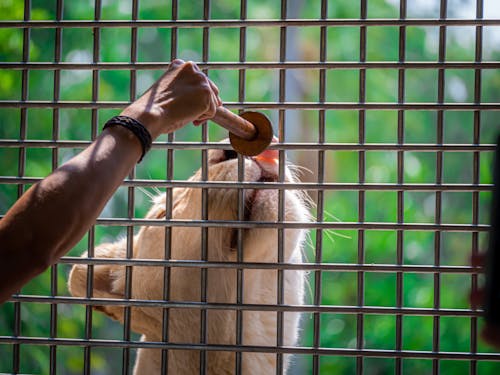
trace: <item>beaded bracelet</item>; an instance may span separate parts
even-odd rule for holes
[[[152,144],[152,138],[148,130],[138,121],[130,117],[126,116],[115,116],[106,122],[104,126],[103,125],[103,130],[109,127],[116,125],[120,125],[126,128],[132,132],[139,140],[142,146],[142,154],[138,162],[139,163],[141,162],[144,156],[149,150]]]

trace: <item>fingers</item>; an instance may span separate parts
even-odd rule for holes
[[[220,106],[222,105],[222,101],[219,96],[219,90],[215,83],[210,80],[199,68],[194,62],[190,61],[189,61],[185,64],[189,64],[189,66],[191,66],[194,71],[198,72],[203,75],[203,76],[206,80],[207,81],[212,92],[215,96],[215,100],[216,106]]]
[[[208,109],[199,117],[195,120],[193,122],[194,125],[197,126],[206,121],[214,117],[216,113],[217,107],[219,107],[220,100],[221,99],[212,92],[208,106]]]
[[[208,80],[208,81],[212,90],[216,97],[216,102],[217,106],[222,106],[222,104],[223,104],[221,99],[219,96],[219,90],[217,86],[209,79]]]
[[[167,70],[174,70],[174,69],[179,67],[186,63],[185,62],[185,61],[181,59],[175,59],[169,64],[169,68],[168,66]]]
[[[200,83],[201,86],[204,86],[205,94],[209,96],[207,101],[208,107],[205,112],[201,114],[198,118],[193,121],[194,126],[198,126],[202,123],[214,117],[216,112],[217,107],[222,106],[222,101],[219,95],[219,90],[217,86],[201,71],[197,64],[191,61],[184,62],[181,60],[175,60],[171,63],[176,67],[181,67],[189,72],[197,74],[202,79]]]
[[[208,119],[213,118],[218,107],[222,105],[222,101],[219,95],[219,89],[200,69],[197,64],[192,61],[186,61],[179,59],[175,59],[170,63],[163,77],[155,83],[157,87],[156,94],[160,106],[168,105],[175,102],[176,111],[163,111],[169,114],[175,113],[179,117],[169,121],[176,124],[186,124],[192,121],[194,125],[199,125]]]
[[[187,71],[191,73],[197,73],[201,75],[205,76],[205,75],[200,69],[195,62],[191,61],[184,62],[183,60],[182,68]],[[180,61],[182,61],[181,59]]]

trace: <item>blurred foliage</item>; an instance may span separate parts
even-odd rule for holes
[[[120,111],[107,109],[32,109],[0,108],[0,139],[20,139],[20,119],[26,114],[26,139],[52,140],[54,125],[58,125],[58,138],[64,140],[92,140],[99,131],[91,119],[96,116],[99,124]],[[61,100],[89,101],[93,99],[92,70],[31,70],[2,69],[0,73],[0,100],[18,100],[22,98],[22,81],[26,78],[28,100],[52,101],[58,94]],[[53,329],[59,338],[84,338],[86,326],[85,307],[68,304],[6,303],[0,307],[0,335],[15,335],[15,309],[21,309],[20,335],[49,338]],[[311,231],[307,255],[312,261],[317,236],[322,235],[323,262],[393,264],[397,262],[397,235],[395,231]],[[361,286],[356,272],[322,272],[322,304],[358,306],[360,286],[365,304],[371,306],[396,306],[397,274],[364,272]],[[99,34],[99,55],[94,57],[93,28],[63,28],[60,61],[73,63],[104,62],[131,62],[131,30],[127,28],[102,28]],[[339,143],[398,143],[398,111],[365,111],[365,139],[359,139],[359,111],[327,110],[326,115],[325,141]],[[471,233],[411,231],[401,234],[403,264],[434,264],[436,241],[440,241],[440,261],[442,265],[466,265],[474,242]],[[443,116],[443,140],[438,139],[438,114],[434,111],[407,110],[404,114],[404,142],[409,143],[474,143],[474,111],[446,111]],[[474,154],[469,153],[404,152],[403,182],[435,184],[437,160],[442,158],[442,183],[473,183]],[[65,147],[55,152],[49,149],[27,148],[25,155],[17,148],[0,148],[1,176],[43,177],[80,150]],[[25,54],[31,62],[56,62],[55,28],[34,28],[30,30],[29,51],[23,51],[23,28],[0,28],[0,62],[21,62]],[[134,72],[110,69],[98,71],[98,100],[127,102],[145,90],[163,72],[145,69]],[[326,312],[320,318],[320,346],[327,348],[357,348],[357,315]],[[168,62],[171,58],[171,30],[167,28],[139,28],[137,34],[137,62]],[[246,29],[246,61],[279,61],[280,27],[252,27]],[[408,26],[405,54],[407,61],[437,61],[439,26]],[[399,61],[399,28],[372,26],[367,29],[366,61]],[[327,27],[327,61],[359,61],[359,27]],[[439,318],[439,350],[468,353],[470,349],[471,318],[450,316]],[[396,349],[396,316],[364,315],[363,346],[370,349]],[[320,57],[319,27],[288,27],[287,60],[318,61]],[[402,349],[432,351],[435,320],[430,316],[402,316]],[[436,102],[438,98],[437,69],[406,69],[404,97],[407,102]],[[434,308],[435,274],[404,273],[402,306]],[[366,101],[398,103],[398,69],[366,69]],[[326,72],[326,101],[359,102],[359,70],[333,69]],[[324,194],[325,221],[360,221],[358,191],[327,190]],[[279,70],[250,69],[245,73],[245,101],[278,101]],[[330,150],[326,152],[325,182],[359,182],[359,152]],[[365,181],[371,183],[394,183],[398,181],[397,152],[365,151]],[[411,191],[404,193],[403,222],[433,223],[437,220],[435,191]],[[468,309],[466,292],[472,282],[469,274],[444,274],[439,277],[439,307]],[[209,61],[239,61],[239,28],[214,28],[209,31]],[[366,191],[364,220],[385,223],[397,222],[397,193],[389,191]],[[473,223],[472,192],[442,192],[441,220],[444,224]],[[287,111],[286,133],[281,140],[318,142],[318,111]],[[445,74],[445,103],[474,102],[474,69],[448,69]],[[317,70],[298,70],[287,73],[287,100],[319,101],[319,75]],[[35,279],[22,290],[23,294],[50,295],[68,295],[66,282],[69,265],[59,264]],[[446,59],[450,61],[474,61],[474,28],[453,30],[449,28],[446,41]],[[20,345],[20,361],[22,373],[48,373],[51,348],[39,345]],[[178,28],[177,57],[197,61],[203,58],[203,33],[201,28]],[[83,368],[84,352],[80,347],[58,346],[56,350],[58,374],[80,374]],[[122,351],[118,349],[93,348],[91,354],[92,374],[112,374],[121,361]],[[165,149],[154,149],[136,169],[136,178],[166,179]],[[238,70],[214,70],[208,72],[219,87],[223,101],[238,102]],[[174,179],[187,179],[200,165],[200,150],[179,150],[175,152]],[[321,374],[354,374],[356,366],[356,357],[321,356]],[[92,338],[122,339],[122,327],[99,313],[92,313]],[[139,20],[171,19],[171,5],[169,1],[140,0]],[[277,19],[281,17],[280,1],[249,0],[248,17],[254,19]],[[500,98],[500,71],[483,70],[482,75],[481,102],[498,102]],[[94,1],[64,1],[64,20],[94,20]],[[132,19],[132,5],[129,1],[102,1],[101,19]],[[235,0],[212,1],[210,17],[214,19],[240,19],[240,3]],[[328,18],[359,18],[359,1],[339,0],[328,4]],[[289,1],[289,12],[296,18],[320,18],[320,1]],[[493,143],[499,129],[497,113],[481,112],[480,143]],[[121,187],[103,211],[102,217],[127,217],[127,189]],[[289,159],[310,169],[302,178],[313,181],[317,178],[317,158],[311,151],[288,152]],[[32,0],[30,18],[36,20],[56,20],[56,1]],[[399,17],[399,10],[394,1],[369,0],[368,17]],[[363,358],[365,374],[388,374],[394,372],[395,359]],[[179,0],[179,19],[203,19],[203,1]],[[24,15],[23,1],[3,0],[0,4],[0,14],[3,20],[22,20]],[[0,184],[0,213],[4,214],[23,191],[16,185]],[[404,374],[432,373],[432,360],[405,359],[403,363]],[[482,152],[479,159],[479,183],[491,183],[491,152]],[[0,343],[0,372],[12,371],[13,346]],[[440,361],[441,373],[458,374],[468,372],[468,365],[461,361]],[[120,228],[96,226],[95,244],[124,234]],[[180,141],[198,141],[202,139],[201,129],[189,125],[174,135]],[[136,189],[135,215],[142,218],[149,206],[149,198],[142,190]],[[293,374],[311,373],[312,356],[296,356]],[[313,346],[313,316],[305,314],[302,346]],[[479,193],[479,223],[487,223],[490,193]],[[500,363],[478,362],[479,374],[499,374]],[[208,139],[216,141],[226,136],[218,126],[210,125]],[[69,254],[77,257],[87,248],[89,240],[87,235]],[[487,50],[489,61],[499,61],[500,47]],[[130,93],[131,77],[136,74],[138,92]],[[358,243],[364,241],[363,259],[358,256]],[[278,111],[264,111],[277,123]],[[51,308],[57,312],[57,321],[51,322]],[[54,89],[54,79],[58,73],[61,85]],[[478,353],[492,350],[480,343]],[[24,173],[19,162],[20,156],[25,158]],[[315,287],[312,276],[310,300]],[[56,280],[57,287],[51,289],[51,280]]]

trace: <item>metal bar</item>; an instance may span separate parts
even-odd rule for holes
[[[317,229],[315,228],[346,230],[386,230],[429,231],[472,232],[476,231],[481,232],[487,232],[489,229],[489,225],[481,224],[476,225],[468,224],[443,224],[399,223],[365,222],[361,223],[357,222],[288,222],[248,222],[211,220],[212,221],[198,220],[186,220],[174,219],[167,223],[163,220],[147,219],[131,219],[110,218],[106,219],[97,219],[96,224],[104,226],[159,226],[207,228],[212,227],[237,228],[268,228],[285,229],[289,228],[300,229]]]
[[[429,351],[413,351],[407,350],[400,352],[389,350],[383,350],[365,349],[361,350],[342,348],[327,348],[313,349],[305,347],[297,347],[249,346],[221,345],[181,344],[167,344],[160,342],[127,341],[96,339],[88,341],[80,339],[65,339],[59,338],[55,340],[56,345],[75,346],[81,346],[88,344],[98,347],[139,348],[159,349],[166,348],[180,350],[232,351],[267,353],[310,354],[316,352],[320,355],[341,356],[356,356],[384,358],[392,358],[399,356],[406,358],[411,358],[430,359],[437,358],[445,360],[468,360],[475,359],[485,361],[500,361],[500,355],[495,353],[480,353],[476,354],[452,352],[443,352],[436,353]],[[0,336],[0,343],[11,343],[15,342],[33,345],[48,345],[52,344],[51,340],[45,338],[19,337],[12,337]]]
[[[320,269],[314,272],[314,294],[313,301],[315,305],[320,306],[322,301],[322,273]],[[318,312],[313,314],[313,348],[319,348],[321,344],[320,330],[321,326],[321,316]],[[323,260],[323,231],[317,228],[316,232],[315,255],[315,262],[321,264]],[[321,186],[325,180],[325,154],[324,150],[318,150],[318,158],[317,181]],[[320,30],[320,62],[326,61],[327,47],[327,28],[322,26]],[[317,221],[324,221],[324,190],[318,190],[316,199]],[[318,124],[319,128],[318,133],[318,143],[322,145],[325,141],[325,134],[326,130],[325,121],[325,111],[321,110],[319,112]],[[323,68],[319,73],[319,101],[324,102],[326,98],[326,72]],[[318,375],[320,372],[320,355],[314,354],[312,360],[313,360],[312,367],[313,375]],[[328,10],[328,2],[325,0],[321,0],[321,19],[326,19]]]
[[[226,102],[224,107],[232,109],[250,109],[269,110],[273,109],[284,110],[298,109],[307,110],[384,110],[433,110],[437,111],[442,110],[467,111],[481,110],[482,111],[500,111],[500,105],[496,103],[411,103],[407,102],[403,104],[393,103],[378,103],[370,102],[360,103],[338,102],[327,102],[323,103],[313,102],[254,102],[236,103]],[[57,102],[51,101],[40,101],[36,100],[26,101],[2,100],[0,103],[0,108],[75,108],[88,109],[120,109],[126,107],[131,102],[115,101],[61,101]]]
[[[286,60],[287,42],[287,27],[284,25],[280,27],[279,50],[279,59],[281,63]],[[279,305],[284,303],[284,275],[283,270],[277,270],[276,291],[276,303]],[[284,232],[283,228],[277,228],[277,263],[284,262]],[[286,101],[286,69],[279,69],[279,83],[278,94],[280,103]],[[283,312],[278,311],[276,318],[276,344],[278,347],[283,346]],[[278,127],[278,138],[285,142],[286,138],[286,111],[282,109],[278,111],[279,122]],[[284,190],[278,189],[278,222],[283,222],[285,207]],[[278,179],[279,183],[284,181],[285,167],[285,152],[279,149],[279,158]],[[281,353],[277,353],[276,358],[276,375],[282,375],[284,370],[283,367],[283,357]],[[281,0],[280,5],[281,5],[280,16],[282,20],[287,20],[287,0]]]
[[[367,183],[363,184],[347,183],[324,183],[323,185],[316,183],[266,182],[215,182],[211,181],[201,182],[178,180],[169,181],[161,180],[143,180],[136,179],[132,180],[125,180],[121,186],[147,187],[182,188],[242,188],[275,189],[277,188],[289,190],[324,190],[347,191],[355,190],[366,191],[410,191],[431,192],[442,191],[465,192],[484,192],[492,190],[492,185],[488,184],[473,185],[457,184],[406,184],[402,185],[396,184],[383,184]],[[35,183],[42,180],[42,178],[0,176],[0,183],[7,184],[16,184],[20,183],[29,184]]]
[[[356,349],[362,350],[364,345],[364,316],[362,312],[356,315]],[[364,306],[365,282],[365,275],[363,271],[358,271],[357,276],[357,306]],[[364,185],[366,176],[366,155],[363,149],[358,152],[358,182]],[[358,231],[358,238],[357,255],[358,263],[365,263],[365,232],[363,228]],[[366,44],[367,30],[365,25],[360,26],[359,57],[360,62],[366,62]],[[358,141],[362,146],[365,142],[365,127],[366,113],[364,109],[360,109],[358,115]],[[359,103],[365,103],[366,97],[366,69],[359,69]],[[365,191],[358,191],[358,219],[361,223],[365,221]],[[356,358],[356,375],[362,375],[364,371],[364,361],[362,355]],[[365,20],[367,17],[367,0],[361,0],[360,5],[360,19]]]
[[[237,288],[236,299],[236,304],[243,304],[244,297],[244,272],[242,267],[240,267],[244,260],[244,249],[243,245],[244,233],[242,228],[237,228],[237,263],[238,265],[236,277]],[[236,313],[236,338],[235,336],[236,345],[243,345],[243,315],[241,310],[237,310]],[[239,221],[243,221],[245,214],[245,190],[241,189],[238,189],[238,198],[237,217]],[[242,155],[238,154],[238,181],[244,181],[245,173],[245,159]],[[242,356],[240,352],[237,352],[235,359],[235,374],[242,374]],[[243,7],[243,3],[247,0],[242,0],[242,9]]]
[[[173,188],[167,187],[165,194],[165,215],[164,220],[167,221],[171,220],[173,216]],[[164,244],[165,250],[164,257],[167,262],[171,259],[172,247],[172,227],[165,227],[164,232],[165,237]],[[171,269],[168,265],[164,269],[163,299],[166,301],[170,301]],[[162,318],[162,342],[169,343],[169,324],[170,310],[164,308]],[[166,179],[170,181],[173,177],[174,169],[174,152],[171,148],[167,150],[166,175]],[[162,350],[161,362],[162,364],[162,374],[168,374],[168,350]],[[169,134],[169,140],[173,140],[174,136],[173,134]]]
[[[173,189],[167,186],[165,194],[165,221],[169,221],[173,216]],[[163,301],[170,301],[171,292],[170,288],[171,282],[171,267],[165,266],[163,275],[164,279],[163,292]],[[166,262],[170,261],[172,252],[172,231],[170,227],[165,227],[164,232],[165,237],[164,244],[164,257]],[[169,328],[170,310],[164,307],[162,317],[162,342],[168,343],[170,339]],[[166,158],[166,180],[172,180],[174,175],[174,150],[168,147]],[[161,374],[169,375],[169,353],[167,349],[162,349],[161,358]],[[177,28],[171,28],[171,52],[170,50],[171,60],[177,59]],[[178,0],[172,0],[172,7],[171,14],[172,20],[178,20]],[[173,144],[175,137],[173,132],[168,135],[168,142]]]
[[[93,28],[93,51],[92,60],[94,64],[100,62],[100,37],[101,33],[100,30],[101,6],[102,8],[101,0],[94,0],[94,16],[95,24]],[[92,102],[98,102],[99,98],[98,96],[99,92],[99,84],[100,82],[99,71],[94,69],[92,72]],[[91,139],[93,140],[97,137],[98,119],[98,107],[93,107],[91,113]]]
[[[356,271],[363,270],[367,272],[394,272],[429,273],[437,272],[455,274],[475,274],[483,270],[482,268],[467,266],[444,266],[422,265],[401,265],[365,263],[361,264],[339,263],[283,263],[277,264],[271,263],[249,262],[225,262],[190,260],[159,260],[137,259],[113,258],[100,258],[92,257],[84,258],[67,256],[60,259],[59,264],[82,264],[95,265],[104,264],[140,266],[182,267],[230,268],[253,269],[272,269],[295,270],[322,271]]]
[[[92,339],[92,331],[93,315],[92,306],[87,304],[85,307],[85,331],[84,335],[85,339]],[[87,275],[86,295],[87,299],[93,299],[94,279],[94,265],[87,263]],[[95,228],[93,225],[88,232],[88,252],[87,254],[89,258],[95,258]],[[91,373],[91,346],[84,346],[84,364],[83,373],[87,375]]]
[[[56,29],[54,32],[54,63],[56,64],[60,63],[62,47],[62,29]],[[50,319],[50,337],[53,338],[57,337],[58,313],[57,304],[51,304]],[[59,109],[55,108],[52,112],[53,119],[52,122],[52,140],[57,141],[59,137]],[[51,295],[55,297],[58,293],[57,283],[58,275],[58,264],[51,265]],[[55,375],[57,371],[57,346],[50,346],[50,356],[49,363],[51,375]],[[54,101],[59,101],[60,97],[60,71],[54,71],[54,83],[53,88],[54,92],[53,97]],[[52,148],[52,172],[58,167],[59,148]],[[61,21],[63,14],[63,0],[57,0],[56,7],[56,19]]]
[[[23,62],[29,61],[30,39],[30,29],[26,27],[23,30],[22,57]],[[28,100],[29,94],[29,70],[25,69],[22,71],[21,86],[21,99],[24,101]],[[21,305],[17,301],[14,305],[14,328],[13,326],[14,335],[21,335]],[[15,374],[20,371],[20,347],[18,344],[14,344],[12,350],[12,370]],[[20,113],[20,128],[19,135],[20,139],[25,139],[27,131],[27,108],[21,108]],[[24,176],[26,168],[26,148],[19,148],[18,157],[18,176]],[[24,7],[23,22],[28,22],[31,16],[31,0],[24,0]],[[24,192],[25,187],[23,183],[17,185],[17,196],[18,200]]]
[[[426,144],[408,143],[404,144],[372,143],[333,143],[329,142],[317,143],[308,143],[304,142],[298,143],[286,142],[288,143],[272,143],[268,148],[272,150],[297,150],[316,151],[320,150],[331,151],[399,151],[432,152],[440,151],[447,152],[491,152],[495,150],[495,144],[481,144],[477,143],[467,144]],[[91,144],[90,141],[44,140],[10,139],[0,140],[0,147],[7,148],[29,147],[40,148],[85,148]],[[152,144],[152,149],[171,149],[175,150],[184,149],[196,150],[205,149],[231,149],[230,143],[210,142],[186,142],[170,140],[166,142],[157,141]]]
[[[123,341],[131,341],[131,310],[127,305],[124,310],[123,321]],[[133,258],[134,225],[127,225],[126,230],[126,258],[129,259]],[[132,288],[133,268],[130,266],[125,266],[125,278],[124,299],[130,299],[132,296]],[[133,218],[134,216],[135,194],[134,187],[129,187],[127,193],[127,214],[128,218]],[[129,348],[123,348],[122,357],[122,374],[127,375],[130,371],[130,352]],[[133,178],[135,174],[135,168],[133,168],[129,175],[130,178]]]
[[[478,321],[477,317],[472,317],[470,324],[471,328],[470,335],[470,353],[476,353],[478,349]],[[475,34],[475,62],[481,62],[482,58],[482,26],[476,26]],[[474,102],[481,102],[481,69],[474,70]],[[474,118],[473,143],[479,144],[480,142],[481,111],[474,111]],[[477,224],[479,221],[479,193],[473,191],[472,196],[472,224]],[[480,152],[474,152],[473,157],[473,182],[480,181]],[[477,256],[479,251],[479,232],[473,232],[472,237],[471,250],[472,256]],[[476,18],[483,18],[483,0],[476,0]],[[477,290],[478,286],[478,276],[476,272],[471,275],[471,290]],[[470,375],[477,375],[477,360],[471,360],[470,365]]]
[[[438,18],[434,19],[430,18],[421,19],[417,18],[405,19],[406,20],[385,18],[355,19],[341,18],[343,19],[328,19],[324,20],[312,19],[295,19],[263,20],[252,19],[242,20],[149,20],[132,21],[122,20],[102,20],[98,21],[84,20],[41,21],[43,20],[15,21],[3,20],[0,24],[0,28],[77,28],[102,27],[125,28],[135,27],[142,28],[219,28],[260,27],[276,27],[325,26],[329,27],[348,26],[360,27],[381,26],[500,26],[500,19],[454,19],[448,18],[444,19]]]
[[[86,305],[85,308],[85,338],[88,339],[92,338],[92,331],[93,315],[92,306]],[[98,63],[100,59],[99,57],[100,51],[100,29],[97,27],[93,29],[93,63]],[[93,296],[94,282],[94,269],[93,265],[89,265],[87,269],[87,285],[86,294],[89,298]],[[91,373],[91,356],[92,346],[84,346],[84,365],[83,374],[88,375]],[[92,101],[98,101],[99,85],[99,72],[96,70],[92,70]],[[95,228],[93,225],[88,232],[88,257],[94,257],[95,243]],[[98,114],[97,109],[93,108],[91,112],[91,139],[95,139],[97,135],[98,119]],[[94,3],[94,17],[97,22],[101,16],[101,2],[97,0]]]
[[[446,60],[446,26],[439,26],[439,45],[438,60],[442,62]],[[441,260],[441,238],[442,232],[438,230],[434,235],[434,264],[439,267]],[[437,103],[444,103],[445,77],[445,69],[438,69],[438,86]],[[439,351],[440,341],[440,321],[439,317],[434,317],[433,322],[433,351]],[[436,154],[436,184],[442,183],[443,177],[443,153],[439,150]],[[441,291],[440,284],[441,278],[439,273],[434,273],[434,307],[439,309],[440,303],[440,295]],[[436,143],[443,142],[443,130],[444,112],[440,109],[437,114]],[[435,220],[436,224],[441,224],[442,195],[440,191],[436,191],[435,196]],[[440,5],[440,18],[446,18],[447,14],[447,0],[441,0]],[[433,374],[438,375],[440,371],[439,363],[439,359],[433,359]]]
[[[125,307],[123,318],[123,340],[127,341],[131,340],[131,326],[132,312],[129,307]],[[129,266],[125,266],[125,282],[124,299],[131,298],[132,294],[133,268]],[[134,238],[134,226],[127,226],[126,235],[126,258],[133,258]],[[127,189],[127,218],[134,218],[135,198],[135,187],[129,186]],[[137,28],[131,28],[130,53],[130,59],[131,63],[135,63],[137,59]],[[122,375],[128,375],[130,372],[130,360],[131,354],[129,348],[124,348],[122,354],[123,361],[122,366]],[[130,73],[129,96],[131,102],[135,100],[136,96],[136,71],[131,69]],[[137,20],[138,16],[138,0],[132,0],[132,20]],[[135,168],[133,168],[128,176],[131,180],[135,178]]]
[[[208,310],[202,309],[200,313],[200,343],[204,344],[208,343]],[[201,228],[201,261],[208,261],[208,237],[209,235],[208,228]],[[201,268],[201,287],[200,299],[202,303],[207,301],[208,268]],[[205,62],[209,60],[209,27],[203,27],[202,54],[202,61]],[[202,181],[208,181],[208,155],[207,150],[201,150],[201,176]],[[202,187],[201,214],[202,220],[208,220],[208,189]],[[200,354],[199,374],[203,375],[207,373],[207,352],[201,349]],[[210,17],[211,4],[210,0],[203,0],[203,20],[207,21]],[[202,142],[206,142],[209,140],[207,123],[202,123]],[[203,72],[208,76],[208,70],[204,68]]]
[[[362,314],[393,315],[397,314],[417,316],[435,316],[478,317],[482,315],[482,310],[448,309],[418,308],[406,308],[371,306],[361,306],[324,305],[319,306],[311,305],[291,305],[259,304],[213,303],[153,300],[127,299],[94,298],[92,299],[71,297],[31,296],[27,295],[25,296],[13,296],[11,300],[16,301],[44,303],[52,303],[54,300],[61,304],[77,305],[84,303],[94,306],[105,305],[132,307],[152,307],[185,309],[216,310],[268,311],[271,312],[331,313],[344,314]]]
[[[299,62],[295,61],[291,62],[287,61],[273,62],[249,62],[245,61],[235,62],[219,62],[209,61],[205,62],[201,61],[196,63],[200,68],[205,69],[230,70],[238,70],[242,69],[251,70],[255,69],[264,70],[285,69],[289,70],[296,69],[312,69],[316,70],[323,69],[347,70],[360,69],[412,69],[433,70],[441,68],[452,69],[480,69],[487,70],[500,68],[500,63],[495,61],[445,61],[441,62],[423,61],[366,61],[362,62],[354,61],[307,61]],[[163,62],[71,62],[0,62],[0,69],[19,70],[25,69],[36,70],[53,70],[55,71],[66,70],[162,70],[166,68],[167,64]]]
[[[404,232],[400,230],[396,232],[396,261],[397,265],[403,265],[403,259]],[[396,336],[395,349],[399,351],[402,350],[403,342],[403,322],[402,315],[396,314]],[[405,51],[406,47],[406,26],[400,26],[399,31],[399,43],[398,47],[399,51],[398,62],[404,62],[406,57]],[[396,307],[402,307],[403,303],[403,294],[404,292],[403,275],[402,271],[396,274]],[[405,69],[398,69],[398,103],[405,103]],[[404,223],[404,190],[397,190],[397,219],[398,223]],[[397,156],[397,180],[398,184],[404,184],[404,151],[398,151]],[[404,144],[404,110],[398,110],[397,137],[398,144]],[[400,5],[399,14],[401,19],[406,19],[407,13],[407,4],[406,0],[401,0]],[[399,375],[403,373],[403,360],[398,356],[395,360],[395,374]]]
[[[236,280],[237,284],[236,301],[237,304],[243,304],[244,300],[244,269],[239,267],[236,271]],[[236,345],[243,345],[243,312],[240,310],[236,310],[236,334],[235,341]],[[243,64],[246,60],[246,39],[247,35],[245,27],[241,27],[239,35],[239,62]],[[245,83],[246,73],[243,68],[238,71],[238,99],[241,103],[245,101],[246,87]],[[244,232],[240,227],[237,231],[237,264],[243,263],[244,257],[243,238]],[[238,191],[238,209],[237,213],[239,222],[244,220],[245,204],[245,190],[240,188]],[[238,182],[244,181],[245,172],[244,167],[245,166],[244,157],[238,153]],[[242,356],[241,352],[235,352],[235,374],[240,375],[242,372]],[[240,19],[244,21],[247,17],[247,0],[240,0]]]

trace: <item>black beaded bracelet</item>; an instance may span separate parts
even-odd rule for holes
[[[130,117],[126,116],[115,116],[106,122],[104,126],[103,125],[103,130],[109,127],[116,125],[120,125],[126,128],[132,132],[139,140],[142,146],[142,154],[138,162],[139,163],[141,162],[144,156],[149,150],[152,144],[152,138],[148,130],[138,121]]]

